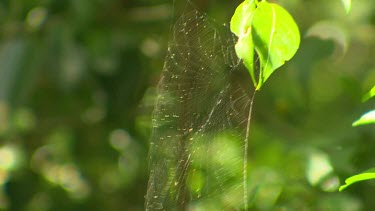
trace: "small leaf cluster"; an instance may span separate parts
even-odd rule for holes
[[[373,179],[375,179],[375,167],[358,174],[354,175],[350,177],[345,180],[345,184],[340,187],[339,190],[341,191],[343,190],[354,183],[361,181]],[[364,114],[351,125],[356,126],[371,124],[375,124],[375,109],[370,111],[369,111]],[[364,102],[375,96],[375,85],[372,89],[363,96],[363,100]]]

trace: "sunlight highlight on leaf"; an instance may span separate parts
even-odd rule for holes
[[[372,124],[375,123],[375,110],[372,110],[368,112],[363,115],[357,120],[354,122],[353,122],[352,126],[356,126],[368,124]]]
[[[343,5],[344,5],[345,10],[347,14],[350,12],[351,8],[351,0],[341,0]]]
[[[362,101],[363,102],[364,102],[375,96],[375,86],[373,86],[373,88],[363,96]]]
[[[373,179],[375,179],[375,168],[372,168],[364,172],[353,176],[346,179],[345,181],[345,185],[340,186],[339,191],[341,191],[343,190],[354,183],[361,181]]]

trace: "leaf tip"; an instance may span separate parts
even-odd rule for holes
[[[346,184],[339,187],[339,192],[341,192],[348,187],[347,186]]]

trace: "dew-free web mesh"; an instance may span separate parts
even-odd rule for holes
[[[160,82],[158,86],[158,94],[152,120],[153,128],[150,149],[150,175],[146,199],[146,210],[236,210],[245,209],[248,200],[246,182],[246,167],[245,139],[247,139],[249,110],[253,93],[253,89],[249,75],[237,58],[234,49],[235,40],[227,27],[214,25],[208,18],[195,10],[185,11],[175,24]]]

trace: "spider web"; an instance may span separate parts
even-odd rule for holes
[[[254,93],[249,74],[244,68],[236,56],[234,49],[235,39],[227,27],[215,25],[207,16],[193,9],[184,11],[183,15],[178,19],[173,28],[173,32],[158,88],[158,94],[152,120],[153,128],[150,146],[150,174],[145,206],[147,210],[234,210],[247,209],[248,200],[247,181],[247,143],[250,120],[249,111]]]

